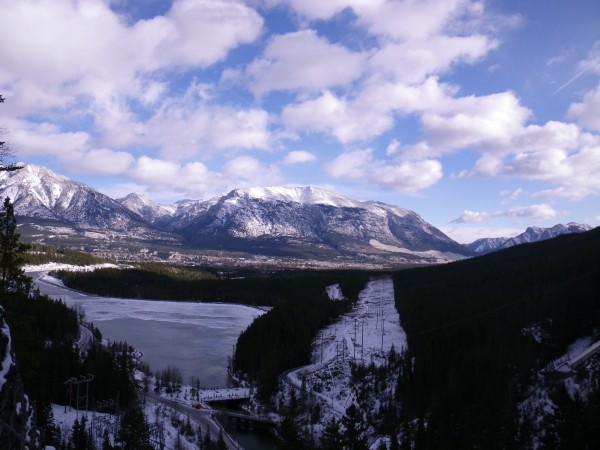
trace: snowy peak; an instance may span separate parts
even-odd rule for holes
[[[177,212],[177,206],[173,205],[164,205],[156,204],[142,193],[132,193],[123,198],[118,199],[116,201],[131,211],[136,213],[146,220],[151,223],[166,217],[171,217]]]
[[[190,248],[277,256],[335,261],[368,261],[386,264],[429,263],[461,258],[472,253],[421,218],[416,212],[378,202],[356,201],[326,190],[314,187],[257,187],[234,190],[225,195],[204,200],[183,200],[171,205],[156,204],[143,194],[134,193],[116,201],[83,184],[72,181],[40,166],[26,165],[23,170],[0,176],[0,193],[13,199],[17,215],[32,218],[34,223],[60,222],[80,234],[91,231],[90,236],[104,235],[106,240],[127,236],[127,240],[176,243]]]
[[[42,166],[27,164],[20,170],[8,173],[3,172],[0,177],[0,190],[3,196],[7,196],[11,198],[15,206],[15,213],[20,216],[57,221],[85,228],[95,228],[119,230],[142,225],[140,217],[107,196],[81,183],[75,182],[57,174]]]
[[[298,203],[304,205],[314,205],[318,204],[336,207],[356,207],[359,202],[352,201],[342,196],[323,189],[308,186],[306,187],[253,187],[231,191],[227,196],[234,200],[238,198],[276,202],[281,202]]]
[[[567,224],[557,224],[550,228],[534,227],[529,227],[522,233],[514,237],[487,238],[479,239],[471,243],[465,246],[478,254],[484,254],[521,244],[541,241],[553,238],[564,234],[577,233],[588,231],[593,228],[586,224],[581,224],[572,222]]]
[[[394,206],[381,203],[355,201],[325,190],[310,187],[259,187],[234,190],[225,195],[196,205],[198,212],[190,222],[178,221],[180,234],[195,245],[223,248],[243,243],[254,248],[277,252],[288,251],[350,256],[367,255],[382,259],[393,258],[397,260],[423,258],[435,263],[437,257],[456,259],[472,254],[469,250],[449,238],[440,231],[426,222],[416,213]]]

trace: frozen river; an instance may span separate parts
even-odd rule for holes
[[[156,372],[165,368],[169,365],[177,366],[181,371],[185,382],[188,383],[192,377],[199,377],[202,387],[224,387],[228,386],[227,366],[229,357],[240,333],[257,317],[264,311],[240,305],[181,302],[155,301],[109,298],[87,295],[47,282],[40,278],[44,273],[29,273],[34,279],[41,292],[55,298],[63,299],[68,306],[82,308],[85,314],[86,321],[92,322],[102,333],[104,337],[113,341],[125,341],[143,353],[143,360],[150,365],[151,371]]]

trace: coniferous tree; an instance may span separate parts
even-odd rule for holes
[[[364,434],[366,426],[365,421],[360,411],[354,403],[347,408],[346,412],[341,421],[345,429],[344,440],[345,448],[356,450],[367,450],[367,445]]]
[[[227,447],[224,438],[222,430],[219,435],[219,438],[217,442],[216,448],[219,450],[227,450]]]
[[[25,276],[22,268],[23,260],[23,255],[29,247],[19,241],[20,235],[16,232],[17,227],[14,212],[14,207],[8,196],[4,201],[0,214],[0,290],[6,292],[10,290],[14,290],[27,292],[31,286],[31,279]]]
[[[112,450],[115,448],[111,445],[108,432],[105,428],[103,436],[102,450]]]
[[[334,418],[332,418],[325,428],[322,436],[321,443],[321,447],[325,450],[335,450],[339,449],[343,447],[343,439],[340,430],[339,422]]]
[[[136,407],[132,407],[124,414],[116,440],[121,444],[123,450],[145,450],[152,449],[150,442],[150,437],[147,423],[141,410]]]

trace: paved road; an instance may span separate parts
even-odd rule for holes
[[[222,431],[225,443],[228,449],[241,449],[237,442],[231,438],[218,422],[212,416],[212,411],[207,409],[202,409],[198,410],[187,405],[176,401],[168,399],[153,393],[150,392],[146,393],[146,398],[158,403],[168,406],[184,414],[188,414],[191,419],[202,426],[204,432],[210,429],[210,435],[212,440],[218,440]]]

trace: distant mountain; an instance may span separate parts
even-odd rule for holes
[[[141,217],[107,196],[81,183],[75,182],[57,174],[41,166],[26,164],[22,170],[14,172],[0,172],[0,189],[3,197],[9,196],[15,206],[15,213],[20,216],[39,219],[44,219],[72,225],[80,228],[97,229],[109,229],[117,231],[139,227],[148,226]]]
[[[481,238],[465,246],[477,254],[484,254],[521,244],[541,241],[553,238],[565,234],[578,233],[591,230],[593,228],[586,224],[572,223],[565,224],[558,224],[550,228],[528,227],[525,232],[515,237]]]
[[[28,164],[20,171],[0,174],[0,193],[14,200],[16,215],[35,222],[40,235],[56,234],[55,226],[59,225],[71,235],[98,236],[106,242],[119,241],[121,250],[131,243],[169,243],[196,252],[200,250],[316,260],[344,263],[366,261],[385,264],[430,263],[460,259],[473,254],[470,250],[454,241],[413,212],[399,207],[371,201],[354,201],[335,193],[313,187],[259,187],[234,190],[224,195],[207,200],[183,200],[171,205],[157,205],[142,194],[134,194],[115,200],[85,185],[56,174],[44,167]],[[46,224],[42,231],[40,223]]]
[[[417,213],[397,207],[376,202],[361,202],[348,199],[332,192],[312,187],[277,187],[257,188],[237,189],[223,196],[211,199],[204,203],[205,209],[199,214],[179,223],[177,232],[194,245],[223,247],[250,246],[277,253],[296,252],[298,248],[316,255],[320,253],[354,255],[397,255],[409,260],[459,259],[470,253],[466,249],[423,220]]]

